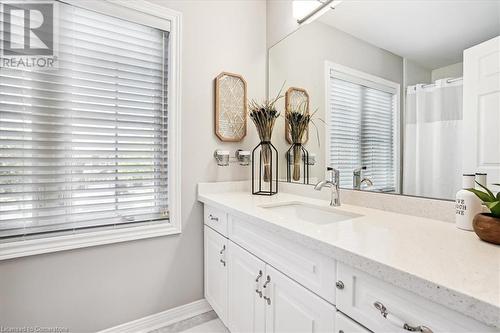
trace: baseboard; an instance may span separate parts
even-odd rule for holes
[[[177,322],[211,311],[212,309],[205,299],[202,299],[197,301],[158,313],[110,328],[101,331],[98,333],[146,333],[162,327],[171,325]]]

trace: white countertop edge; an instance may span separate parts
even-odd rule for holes
[[[237,217],[246,219],[251,218],[251,222],[257,223],[268,232],[277,233],[281,236],[305,246],[313,250],[342,262],[382,280],[417,294],[429,300],[465,315],[490,326],[500,328],[500,308],[491,304],[441,285],[368,258],[359,255],[333,245],[275,224],[264,219],[251,215],[212,199],[199,192],[198,200],[203,203],[223,210]]]

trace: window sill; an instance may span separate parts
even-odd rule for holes
[[[69,235],[65,235],[36,239],[22,240],[5,243],[0,244],[0,260],[4,260],[40,254],[101,245],[162,236],[180,234],[181,231],[179,227],[170,223],[159,225],[141,226],[108,230],[103,230]]]

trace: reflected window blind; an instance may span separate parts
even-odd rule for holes
[[[61,3],[59,7],[60,26],[58,70],[32,72],[16,70],[0,71],[0,238],[93,227],[112,226],[142,222],[164,222],[168,217],[168,193],[167,68],[168,32]]]
[[[373,181],[375,189],[387,191],[394,191],[396,186],[395,149],[395,94],[385,91],[372,88],[359,83],[337,78],[331,75],[330,80],[329,103],[329,163],[340,170],[341,186],[348,187],[353,187],[353,170],[360,167],[365,166],[363,176]]]

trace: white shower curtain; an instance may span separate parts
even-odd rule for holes
[[[452,199],[461,187],[462,141],[463,120],[462,105],[462,80],[454,81],[447,79],[437,80],[433,85],[418,84],[407,88],[405,115],[403,168],[403,194],[448,199]]]

